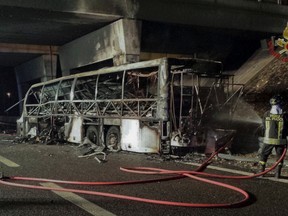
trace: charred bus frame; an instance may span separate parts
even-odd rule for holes
[[[193,147],[194,138],[199,130],[209,123],[211,127],[219,112],[232,114],[236,103],[242,92],[243,85],[234,84],[232,76],[223,74],[221,62],[197,59],[176,59],[163,58],[107,68],[76,74],[33,85],[27,92],[24,100],[22,117],[17,121],[17,133],[25,138],[34,129],[36,136],[52,139],[57,139],[82,144],[85,137],[96,145],[105,147],[113,151],[125,150],[135,152],[158,153],[165,153],[170,152],[172,148]]]

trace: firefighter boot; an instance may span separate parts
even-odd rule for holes
[[[260,164],[261,167],[259,171],[261,173],[265,171],[266,165],[264,164]],[[262,176],[258,176],[260,177],[264,177],[264,175],[260,175]]]
[[[275,173],[275,178],[278,178],[276,179],[281,178],[281,173],[282,165],[278,165]]]

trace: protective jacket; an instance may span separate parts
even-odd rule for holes
[[[273,114],[269,112],[267,112],[264,116],[263,121],[264,131],[264,138],[263,143],[267,144],[278,145],[283,145],[287,144],[287,140],[286,138],[288,134],[288,126],[287,124],[288,116],[286,113],[280,114]]]

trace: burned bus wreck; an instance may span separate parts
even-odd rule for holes
[[[242,92],[242,85],[233,84],[233,76],[223,74],[221,62],[196,59],[176,59],[162,58],[154,60],[118,66],[72,75],[33,85],[26,94],[23,106],[23,112],[21,117],[17,122],[17,131],[19,136],[23,137],[34,136],[44,143],[54,140],[59,140],[83,145],[89,143],[96,149],[107,149],[113,151],[121,150],[145,153],[174,153],[178,150],[209,146],[209,137],[215,140],[230,136],[233,131],[224,129],[235,108],[236,103]]]

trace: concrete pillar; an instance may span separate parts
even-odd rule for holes
[[[88,34],[71,42],[66,44],[59,48],[60,61],[62,70],[62,75],[69,75],[71,69],[73,69],[85,66],[110,59],[112,59],[114,65],[117,65],[139,61],[140,52],[141,32],[141,21],[134,20],[130,19],[121,19],[109,25]]]
[[[56,77],[56,71],[57,55],[43,55],[23,64],[15,67],[15,73],[17,82],[18,90],[19,100],[23,99],[25,96],[26,91],[30,88],[31,85],[38,82],[42,82],[50,80]],[[21,108],[20,112],[21,114],[22,106]]]

